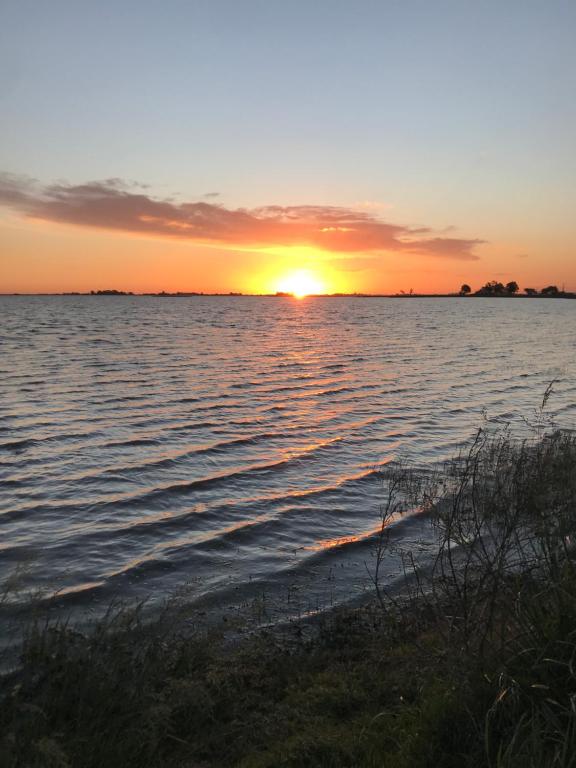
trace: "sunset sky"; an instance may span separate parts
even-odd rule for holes
[[[265,292],[290,289],[300,281],[321,292],[455,291],[464,281],[475,287],[491,279],[537,287],[553,283],[576,291],[576,2],[570,0],[294,0],[289,3],[272,0],[4,0],[0,10],[0,292],[81,291],[95,289]]]

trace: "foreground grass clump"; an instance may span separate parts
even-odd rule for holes
[[[449,464],[442,473],[424,479],[398,466],[387,470],[385,502],[372,570],[379,600],[360,611],[334,613],[308,635],[295,626],[291,634],[266,633],[231,644],[216,633],[183,634],[164,617],[144,624],[136,611],[117,612],[84,635],[65,627],[40,625],[30,631],[22,650],[22,671],[3,682],[0,703],[0,765],[10,767],[96,768],[238,766],[245,768],[293,767],[466,768],[565,768],[576,765],[576,564],[572,558],[576,531],[576,436],[562,431],[529,443],[515,443],[505,434],[493,436],[481,432],[467,452]],[[438,548],[431,562],[417,564],[409,551],[401,552],[413,586],[401,599],[388,595],[377,574],[393,543],[389,535],[393,518],[415,504],[429,512]]]

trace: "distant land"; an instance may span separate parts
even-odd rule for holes
[[[393,293],[338,293],[306,294],[306,297],[317,298],[450,298],[459,297],[472,298],[476,297],[485,298],[527,298],[576,299],[576,293],[560,289],[555,285],[550,285],[540,289],[526,288],[521,292],[517,283],[513,280],[505,285],[496,281],[490,281],[474,292],[469,285],[463,284],[458,292],[446,293],[417,293],[412,290]],[[113,297],[124,296],[172,298],[201,297],[242,297],[291,298],[305,298],[289,292],[282,292],[255,294],[238,292],[222,292],[216,293],[188,291],[169,292],[165,291],[139,293],[114,289],[100,289],[87,292],[63,292],[41,293],[14,292],[10,293],[0,293],[0,296],[101,296]]]

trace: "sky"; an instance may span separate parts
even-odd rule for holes
[[[452,292],[466,282],[474,288],[491,279],[538,288],[553,283],[576,291],[576,5],[573,0],[431,0],[168,0],[0,0],[0,292],[80,291],[109,288],[138,291],[270,292],[306,288],[314,292]]]

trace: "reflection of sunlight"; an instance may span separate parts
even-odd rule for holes
[[[378,534],[382,529],[382,524],[380,523],[374,527],[356,534],[342,535],[344,536],[318,540],[312,544],[303,547],[304,550],[316,552],[340,547],[344,547],[347,545],[366,541]],[[408,511],[391,514],[387,520],[385,526],[387,527],[395,523],[404,516],[410,516],[419,514],[422,510],[419,507]]]
[[[278,280],[277,291],[292,294],[297,298],[302,298],[308,295],[315,294],[321,294],[326,292],[325,284],[313,273],[308,270],[301,270],[291,273]]]
[[[319,540],[313,544],[303,547],[303,549],[316,552],[319,551],[326,550],[366,540],[375,535],[380,529],[379,525],[374,528],[359,534]]]

